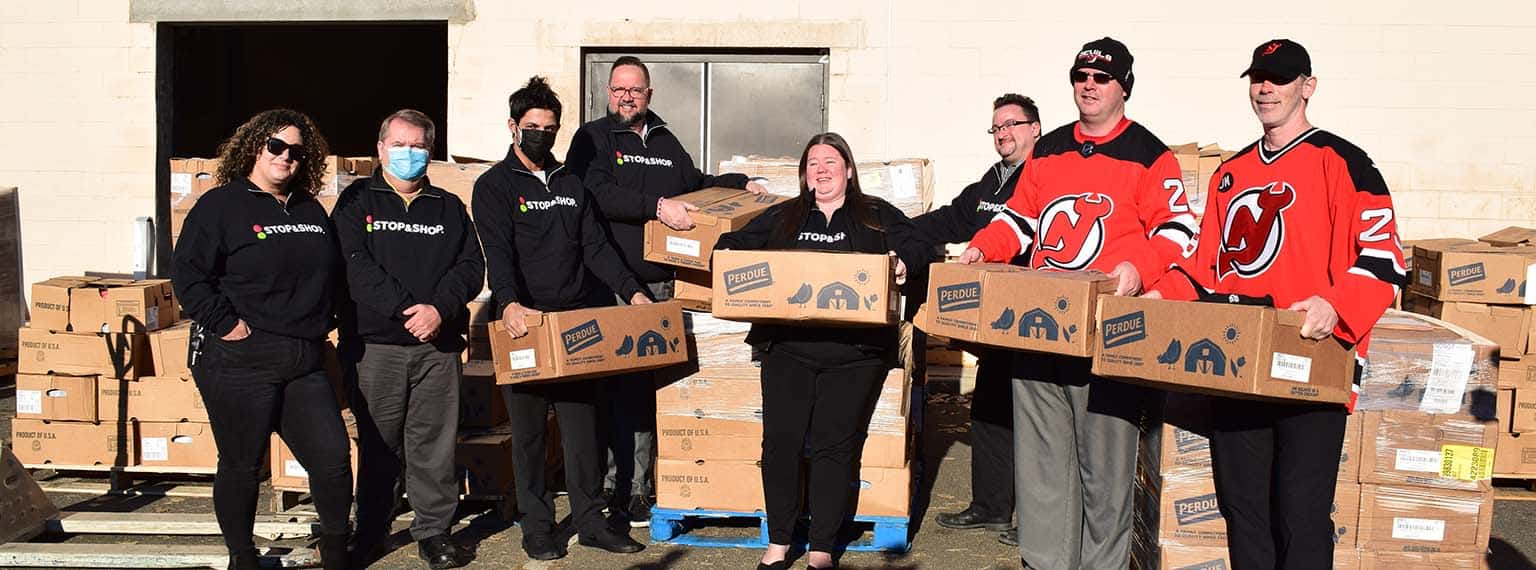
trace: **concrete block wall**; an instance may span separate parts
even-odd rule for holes
[[[1012,13],[996,2],[889,0],[747,2],[735,0],[597,1],[540,5],[538,15],[515,2],[474,2],[472,20],[449,24],[449,153],[498,159],[506,150],[506,96],[534,74],[546,75],[565,100],[567,115],[557,153],[578,127],[582,47],[808,47],[829,49],[829,127],[848,136],[859,159],[926,157],[934,160],[939,199],[946,201],[996,159],[986,134],[992,97],[1009,90],[1038,100],[1048,129],[1076,118],[1065,74],[1078,45],[1107,34],[1127,42],[1136,57],[1137,82],[1128,112],[1170,144],[1196,141],[1237,149],[1257,139],[1260,130],[1246,102],[1246,83],[1237,77],[1255,44],[1273,37],[1290,37],[1311,48],[1320,85],[1310,111],[1315,123],[1355,142],[1372,155],[1393,190],[1404,237],[1473,236],[1510,224],[1536,225],[1536,103],[1524,95],[1536,57],[1536,7],[1523,0],[1479,0],[1464,6],[1429,0],[1344,2],[1294,0],[1283,7],[1200,3],[1100,2],[1091,11],[1071,2],[1022,5]],[[21,186],[26,280],[90,269],[127,269],[133,217],[154,213],[154,24],[129,22],[129,0],[14,0],[0,5],[0,184]]]

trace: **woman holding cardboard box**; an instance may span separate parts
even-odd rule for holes
[[[770,542],[758,568],[783,568],[799,511],[802,480],[800,465],[802,451],[809,452],[810,546],[808,565],[813,568],[829,568],[835,565],[831,555],[839,528],[847,520],[864,440],[882,382],[896,361],[897,327],[855,328],[754,324],[747,339],[762,356],[763,428],[762,472]],[[768,209],[741,230],[722,235],[715,249],[802,249],[871,254],[897,253],[897,283],[903,283],[907,267],[925,267],[932,253],[908,237],[912,228],[907,217],[889,203],[862,193],[855,163],[846,140],[833,132],[812,136],[800,158],[800,196]]]
[[[345,569],[349,510],[353,499],[348,440],[334,391],[322,364],[326,337],[333,324],[333,299],[342,269],[333,227],[314,195],[322,186],[327,145],[310,118],[296,111],[282,109],[262,112],[238,128],[220,147],[219,185],[200,198],[189,213],[174,255],[172,282],[178,299],[195,322],[189,365],[205,403],[219,453],[214,489],[215,512],[230,555],[230,568],[256,569],[259,562],[252,538],[261,473],[271,433],[280,433],[307,472],[321,527],[320,550],[325,569]]]

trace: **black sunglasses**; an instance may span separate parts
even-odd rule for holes
[[[1097,85],[1105,85],[1115,78],[1107,73],[1095,72],[1091,73],[1073,69],[1070,73],[1071,82],[1076,83],[1082,83],[1091,78]]]
[[[287,150],[289,159],[295,161],[303,161],[307,155],[305,147],[299,144],[289,144],[282,140],[275,137],[271,137],[266,142],[266,150],[274,156],[281,156]]]

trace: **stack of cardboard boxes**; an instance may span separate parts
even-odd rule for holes
[[[17,384],[17,412],[13,427],[13,446],[19,458],[30,467],[89,469],[124,467],[171,472],[210,472],[216,465],[217,454],[205,409],[186,366],[189,324],[179,321],[179,310],[168,281],[59,277],[32,285],[31,323],[19,331],[21,354]]]
[[[1193,142],[1168,147],[1179,164],[1186,198],[1196,218],[1202,217],[1206,197],[1210,192],[1209,183],[1212,175],[1222,162],[1233,156],[1236,152],[1223,150],[1216,144],[1201,145]]]
[[[760,369],[752,360],[752,348],[744,342],[749,325],[722,320],[703,313],[689,313],[689,324],[698,357],[696,368],[678,374],[657,392],[657,506],[670,509],[751,512],[765,510],[760,464],[762,437],[762,394],[773,381],[761,378]],[[882,387],[870,425],[861,460],[859,500],[856,509],[857,515],[909,517],[913,439],[910,378],[903,369],[891,370]]]
[[[897,159],[889,161],[863,161],[856,164],[861,189],[864,194],[881,198],[891,203],[911,218],[929,211],[933,195],[933,171],[931,163],[926,159]],[[743,173],[765,186],[770,193],[789,197],[798,196],[800,187],[798,158],[754,156],[737,157],[720,162],[718,173]]]

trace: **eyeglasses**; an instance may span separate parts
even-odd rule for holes
[[[271,137],[266,142],[266,150],[274,156],[281,156],[287,150],[289,159],[295,161],[303,161],[307,155],[305,147],[299,144],[290,144],[276,137]]]
[[[987,131],[988,134],[996,134],[996,133],[1013,127],[1035,123],[1037,121],[1029,120],[1022,121],[1012,120],[1000,124],[991,126]]]
[[[1082,83],[1087,81],[1091,78],[1097,85],[1105,85],[1115,78],[1107,73],[1095,72],[1091,73],[1078,70],[1074,70],[1069,73],[1072,83]]]
[[[647,87],[632,87],[628,88],[620,87],[610,87],[609,90],[610,94],[615,97],[622,97],[623,94],[628,93],[633,98],[641,98],[646,96],[651,89]]]

